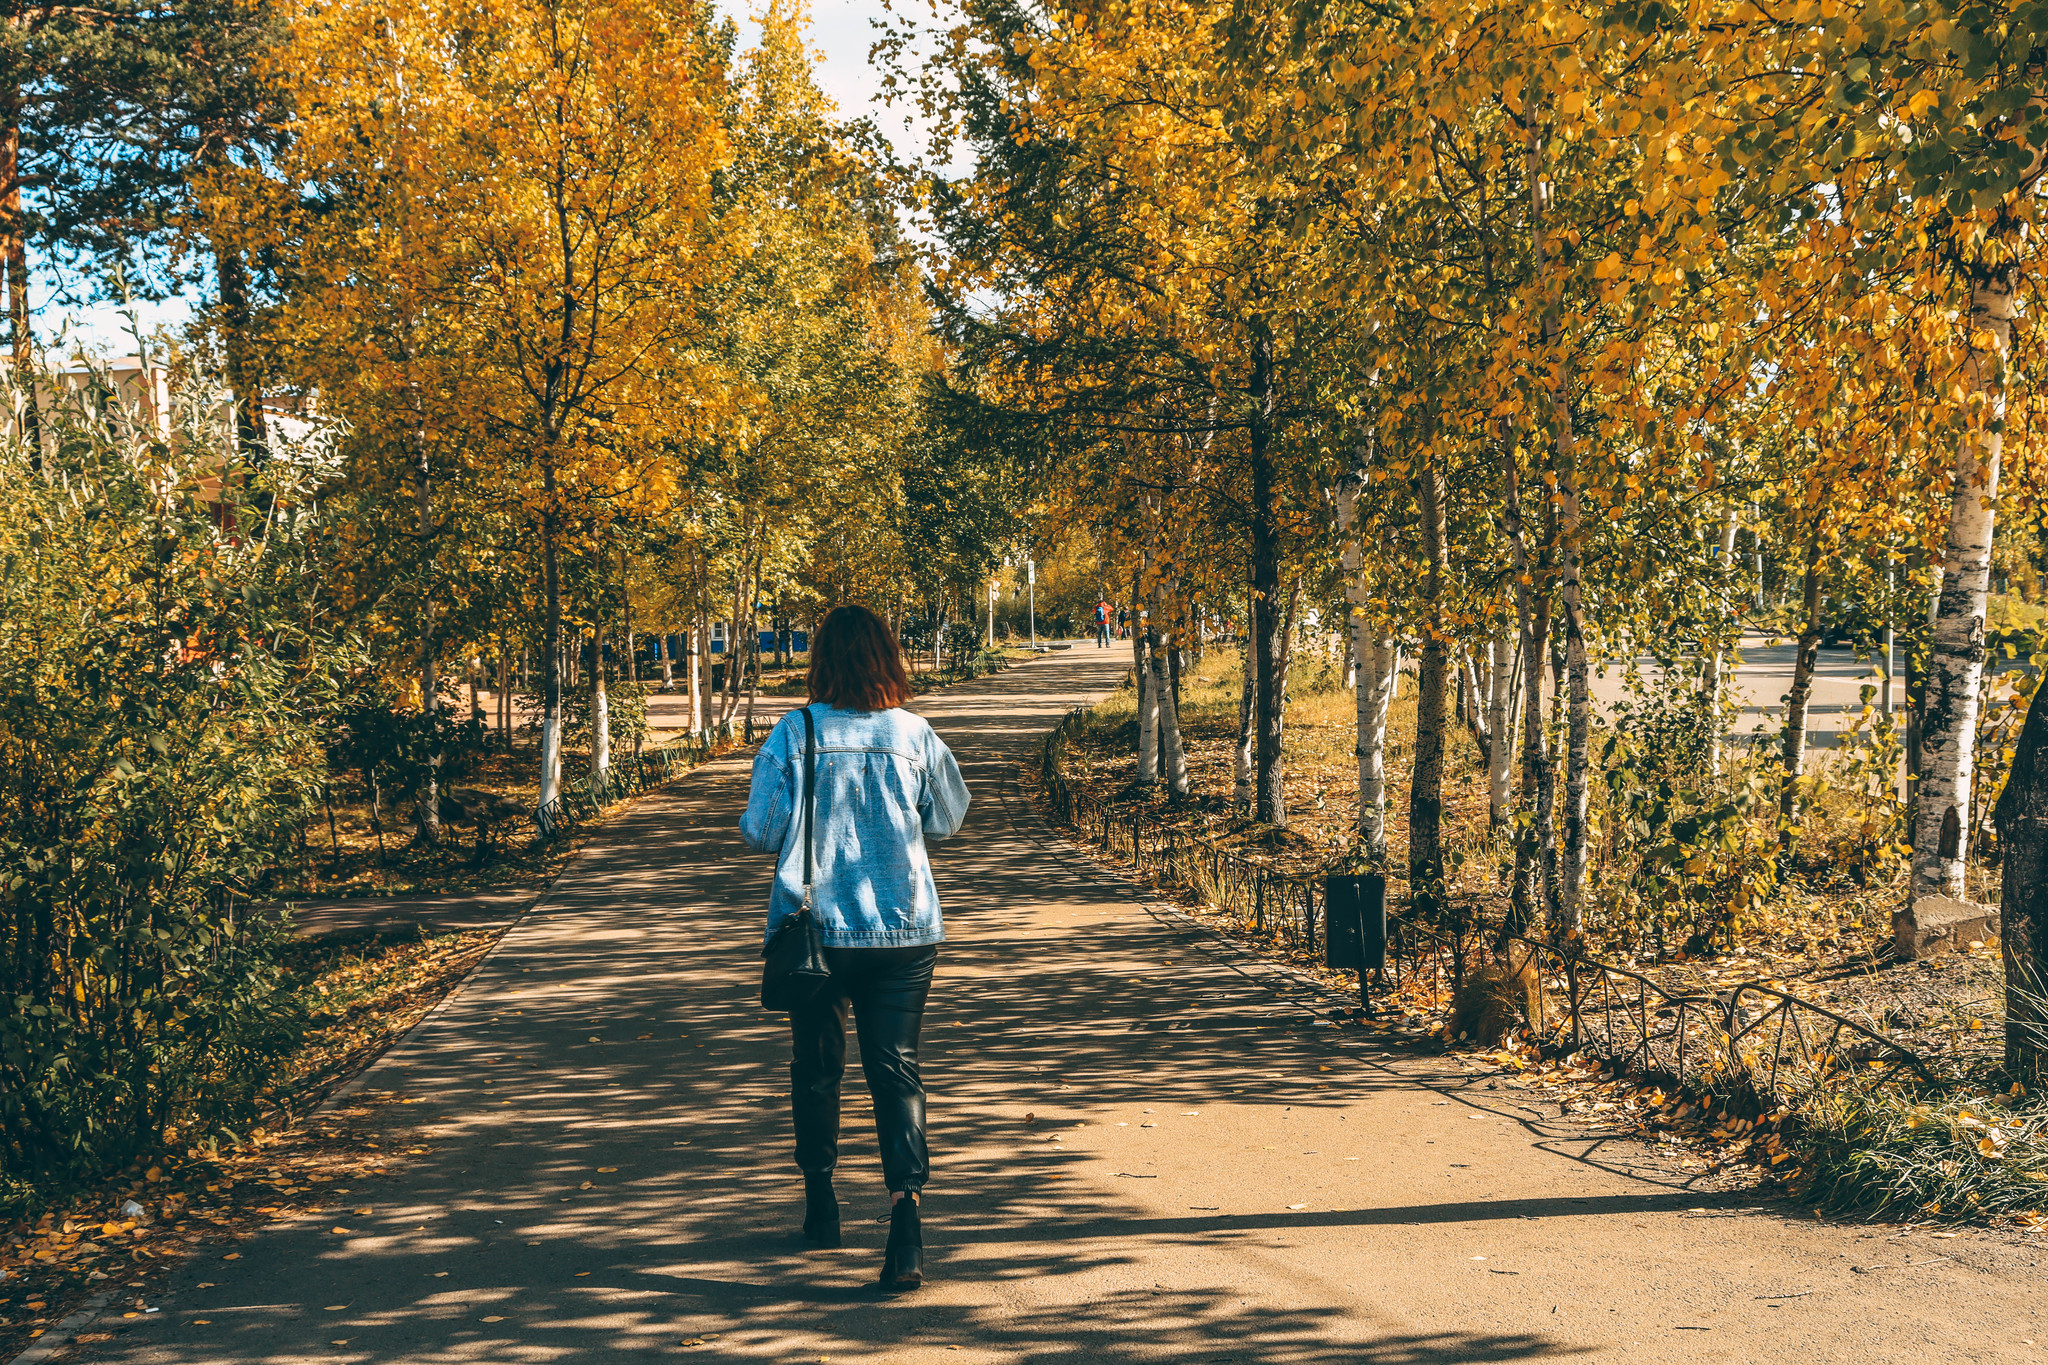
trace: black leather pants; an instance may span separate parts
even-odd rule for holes
[[[937,957],[937,946],[826,948],[833,976],[808,1006],[791,1014],[793,1049],[791,1076],[797,1164],[806,1175],[830,1174],[838,1158],[841,1083],[845,1067],[847,1011],[850,1005],[856,1023],[861,1063],[872,1098],[884,1178],[890,1191],[920,1191],[927,1181],[929,1160],[925,1131],[925,1099],[917,1053],[921,1023]]]

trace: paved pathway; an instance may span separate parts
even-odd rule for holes
[[[936,1179],[927,1199],[930,1284],[893,1300],[872,1292],[886,1212],[863,1098],[851,1076],[843,1182],[849,1245],[807,1253],[795,1236],[801,1197],[789,1160],[783,1031],[754,1001],[766,861],[743,852],[734,831],[747,769],[726,760],[639,804],[567,872],[463,990],[365,1080],[414,1097],[432,1149],[353,1191],[354,1212],[284,1223],[242,1246],[239,1262],[201,1261],[179,1272],[155,1316],[130,1320],[87,1359],[157,1365],[239,1362],[605,1362],[689,1357],[728,1362],[1213,1362],[1400,1365],[1523,1360],[1944,1362],[2039,1358],[2041,1277],[2031,1245],[1979,1235],[1939,1241],[1815,1223],[1787,1205],[1754,1209],[1687,1189],[1638,1146],[1546,1122],[1525,1093],[1323,1027],[1284,979],[1171,915],[1149,911],[1050,837],[1019,795],[1011,766],[1067,705],[1111,681],[1124,659],[1076,650],[926,699],[925,708],[960,755],[976,800],[965,830],[938,855],[950,932],[926,1035]]]

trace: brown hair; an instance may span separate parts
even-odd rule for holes
[[[850,604],[835,607],[828,613],[811,642],[808,688],[810,701],[822,701],[844,710],[871,711],[903,707],[914,695],[902,663],[899,643],[885,621],[865,607]]]

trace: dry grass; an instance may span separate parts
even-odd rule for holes
[[[438,846],[415,842],[412,804],[384,799],[381,838],[371,823],[367,788],[354,773],[337,773],[332,776],[333,823],[322,810],[305,829],[297,857],[277,867],[263,893],[281,900],[363,895],[424,894],[542,886],[552,877],[569,851],[565,843],[542,845],[533,840],[531,827],[500,826],[487,858],[477,860],[473,831],[447,826]],[[509,755],[500,747],[480,755],[459,784],[517,798],[530,807],[537,796],[537,750],[523,744]],[[564,773],[582,771],[583,755],[564,753]]]
[[[1889,810],[1872,811],[1848,752],[1809,753],[1813,797],[1787,881],[1741,919],[1736,944],[1719,943],[1710,966],[1685,954],[1686,933],[1667,931],[1660,942],[1624,889],[1632,865],[1610,836],[1616,816],[1595,782],[1587,923],[1595,954],[1653,970],[1672,984],[1705,986],[1724,976],[1788,981],[1875,964],[1889,936],[1890,909],[1899,902],[1903,862],[1882,849]],[[1258,852],[1291,871],[1313,872],[1354,854],[1358,805],[1355,694],[1342,686],[1339,655],[1331,648],[1301,650],[1293,664],[1286,720],[1284,782],[1290,827],[1283,839],[1249,826],[1230,812],[1242,657],[1234,647],[1211,647],[1183,677],[1181,712],[1194,798],[1176,807],[1160,791],[1135,789],[1136,692],[1128,683],[1095,708],[1068,750],[1068,778],[1093,801],[1146,806],[1162,819],[1176,819],[1229,845],[1259,839]],[[1511,842],[1489,831],[1486,778],[1478,743],[1461,723],[1447,734],[1443,834],[1452,896],[1496,914],[1513,864]],[[1409,792],[1416,718],[1413,677],[1404,676],[1390,715],[1386,756],[1391,897],[1405,900]],[[1728,781],[1767,777],[1768,754],[1730,753]],[[1996,894],[1979,881],[1972,892]]]

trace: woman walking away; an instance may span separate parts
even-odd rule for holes
[[[924,1094],[917,1053],[922,1017],[944,931],[925,843],[952,835],[963,820],[970,798],[951,753],[921,718],[901,708],[912,696],[897,641],[885,623],[867,608],[847,604],[829,612],[812,644],[808,705],[779,721],[756,758],[741,834],[752,849],[779,854],[769,905],[768,934],[809,903],[829,976],[790,1011],[793,1052],[791,1075],[797,1164],[804,1174],[807,1206],[803,1235],[820,1246],[840,1246],[839,1206],[832,1182],[837,1156],[848,1008],[856,1021],[861,1063],[873,1100],[883,1173],[894,1204],[880,1284],[891,1289],[916,1287],[923,1280],[918,1198],[928,1176]]]

